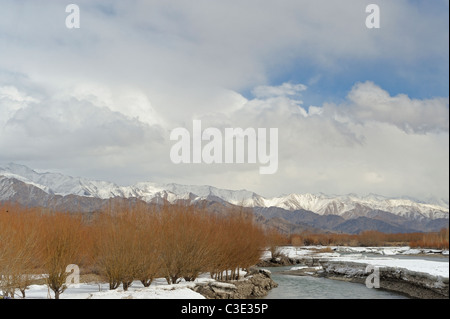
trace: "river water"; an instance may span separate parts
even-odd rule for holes
[[[288,266],[284,267],[264,267],[272,272],[272,279],[278,283],[278,287],[271,290],[265,298],[270,299],[408,299],[406,296],[396,293],[374,288],[370,289],[363,284],[353,283],[343,281],[307,276],[286,275],[279,272],[290,270],[293,266]],[[443,256],[421,256],[420,259],[442,262],[449,262],[448,256],[444,257]],[[417,256],[408,256],[396,255],[395,258],[404,259],[417,259]],[[370,258],[380,257],[380,255],[367,254],[363,254]]]
[[[300,276],[281,274],[281,271],[289,270],[292,266],[286,267],[264,267],[272,272],[272,279],[278,283],[278,287],[271,290],[265,299],[408,299],[405,296],[398,294],[374,288],[370,289],[363,284],[344,282],[346,281],[333,280],[325,278],[320,278],[308,276]]]

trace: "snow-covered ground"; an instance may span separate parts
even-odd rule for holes
[[[338,257],[344,254],[373,254],[389,256],[401,255],[405,255],[428,254],[433,255],[440,254],[448,256],[449,252],[448,250],[427,249],[413,249],[407,246],[395,247],[360,247],[338,246],[327,246],[329,247],[321,246],[285,246],[279,249],[280,253],[290,258],[296,258],[304,256],[336,257]],[[265,259],[270,259],[270,251],[264,251],[262,258]]]
[[[81,283],[77,285],[71,285],[60,295],[60,299],[205,299],[204,296],[192,290],[196,284],[214,282],[216,286],[221,284],[226,285],[210,278],[209,274],[205,273],[200,275],[194,282],[187,282],[181,279],[181,283],[169,285],[164,278],[156,278],[149,287],[145,287],[138,281],[134,281],[127,291],[124,291],[121,286],[114,290],[109,290],[109,285],[106,283],[93,282],[89,283]],[[26,292],[26,299],[54,299],[54,293],[45,285],[31,285]],[[247,272],[240,268],[240,279],[243,279]],[[46,275],[40,275],[35,278],[42,278]]]
[[[295,259],[307,256],[333,257],[337,257],[341,254],[334,252],[320,252],[328,247],[320,246],[303,246],[299,247],[293,246],[285,246],[277,250],[279,253],[287,257]],[[272,254],[268,251],[264,251],[261,259],[270,259]]]
[[[126,292],[120,287],[115,290],[109,290],[108,283],[82,283],[77,286],[72,285],[68,287],[64,293],[60,295],[60,299],[205,299],[205,297],[189,288],[194,287],[196,283],[213,281],[215,280],[204,277],[198,279],[194,282],[183,282],[173,285],[168,285],[165,280],[161,278],[155,279],[151,286],[146,288],[138,281],[134,282],[132,286]],[[45,299],[54,298],[53,292],[48,289],[46,285],[32,285],[26,292],[26,299]]]
[[[337,261],[352,262],[367,264],[380,267],[389,267],[406,269],[411,271],[429,274],[435,276],[439,276],[445,278],[449,278],[449,262],[442,262],[419,259],[400,259],[393,257],[382,257],[368,258],[364,256],[360,258],[350,257],[339,257],[332,259]]]

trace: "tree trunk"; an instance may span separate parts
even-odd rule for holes
[[[113,290],[117,288],[120,284],[120,282],[112,281],[111,282],[110,280],[109,285],[110,290]]]
[[[142,282],[140,283],[142,283],[144,287],[149,287],[151,285],[152,281],[152,279],[144,279],[140,281]]]
[[[132,282],[130,281],[125,281],[123,282],[122,283],[124,292],[125,291],[129,290],[128,289],[132,284]]]

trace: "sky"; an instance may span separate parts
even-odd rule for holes
[[[449,2],[445,0],[428,1],[422,0],[342,0],[270,0],[126,1],[74,0],[80,11],[80,28],[66,28],[66,1],[0,0],[0,165],[12,162],[25,165],[40,171],[48,171],[129,185],[143,181],[197,185],[205,184],[228,189],[248,189],[264,196],[275,196],[292,193],[361,194],[374,193],[390,197],[436,198],[449,200]],[[278,128],[278,170],[273,174],[260,175],[259,164],[176,164],[171,161],[170,151],[175,142],[169,139],[171,131],[180,126],[192,132],[193,120],[201,120],[203,128]],[[366,28],[366,5],[376,3],[380,9],[380,28]]]

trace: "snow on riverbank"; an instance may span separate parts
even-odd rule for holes
[[[165,283],[165,279],[156,279],[150,287],[144,288],[141,283],[136,281],[126,292],[120,287],[115,290],[109,290],[108,284],[104,283],[80,283],[78,287],[70,286],[64,293],[60,295],[60,299],[206,299],[202,295],[192,290],[196,283],[215,281],[208,278],[200,278],[193,282],[183,282],[173,285],[169,285]],[[54,298],[53,292],[49,292],[46,285],[32,285],[26,292],[26,299],[43,299]]]
[[[298,247],[290,246],[286,246],[279,249],[280,253],[293,260],[300,260],[303,262],[309,258],[324,260],[361,263],[375,265],[373,266],[403,268],[411,271],[429,274],[435,276],[439,276],[443,278],[449,278],[449,261],[444,258],[441,260],[427,260],[419,255],[428,256],[448,256],[448,250],[420,249],[412,249],[408,246],[398,247],[358,247],[336,246],[325,247],[323,246],[304,246]],[[270,254],[267,250],[263,255],[262,259],[270,259]],[[409,256],[403,258],[398,256]]]
[[[368,258],[360,257],[362,258],[348,257],[339,257],[330,259],[334,261],[349,262],[368,264],[380,267],[386,267],[401,268],[416,272],[424,273],[429,274],[435,276],[439,276],[443,278],[449,278],[449,262],[442,262],[419,259],[408,259],[388,258],[384,257],[380,258]]]
[[[383,255],[409,255],[428,254],[432,255],[437,254],[448,255],[448,250],[428,249],[421,249],[411,248],[407,246],[397,247],[352,247],[338,246],[333,248],[336,252],[343,253],[356,253],[354,252],[363,253],[367,253]]]
[[[110,290],[108,284],[104,282],[99,282],[81,283],[77,285],[71,285],[60,295],[60,299],[206,299],[203,295],[197,292],[198,286],[204,286],[211,285],[214,287],[224,288],[224,287],[236,289],[235,284],[223,283],[210,278],[209,273],[203,273],[194,282],[187,282],[183,279],[177,284],[168,285],[164,278],[156,278],[149,287],[145,287],[138,281],[134,281],[127,291],[124,291],[121,286],[114,290]],[[26,299],[54,299],[54,293],[45,285],[31,285],[26,292]],[[254,276],[243,277],[248,273],[240,268],[239,275],[240,273],[239,282],[247,281]],[[258,272],[266,273],[270,276],[270,272],[261,270]]]
[[[279,248],[278,253],[287,257],[295,259],[312,255],[316,256],[327,257],[337,257],[341,254],[331,251],[330,253],[329,251],[323,252],[324,248],[328,250],[327,247],[319,246],[302,246],[298,247],[292,246],[286,246]],[[270,259],[272,254],[268,251],[264,251],[261,259]]]
[[[438,254],[449,256],[449,250],[425,249],[413,249],[407,246],[395,247],[360,247],[338,246],[297,246],[299,247],[291,246],[284,246],[279,249],[279,252],[289,258],[296,258],[304,256],[310,256],[312,255],[324,257],[337,257],[343,254],[357,253],[358,254],[371,254],[391,256],[398,255],[416,255],[421,254],[440,255]],[[262,257],[264,259],[270,259],[270,251],[265,251]]]

